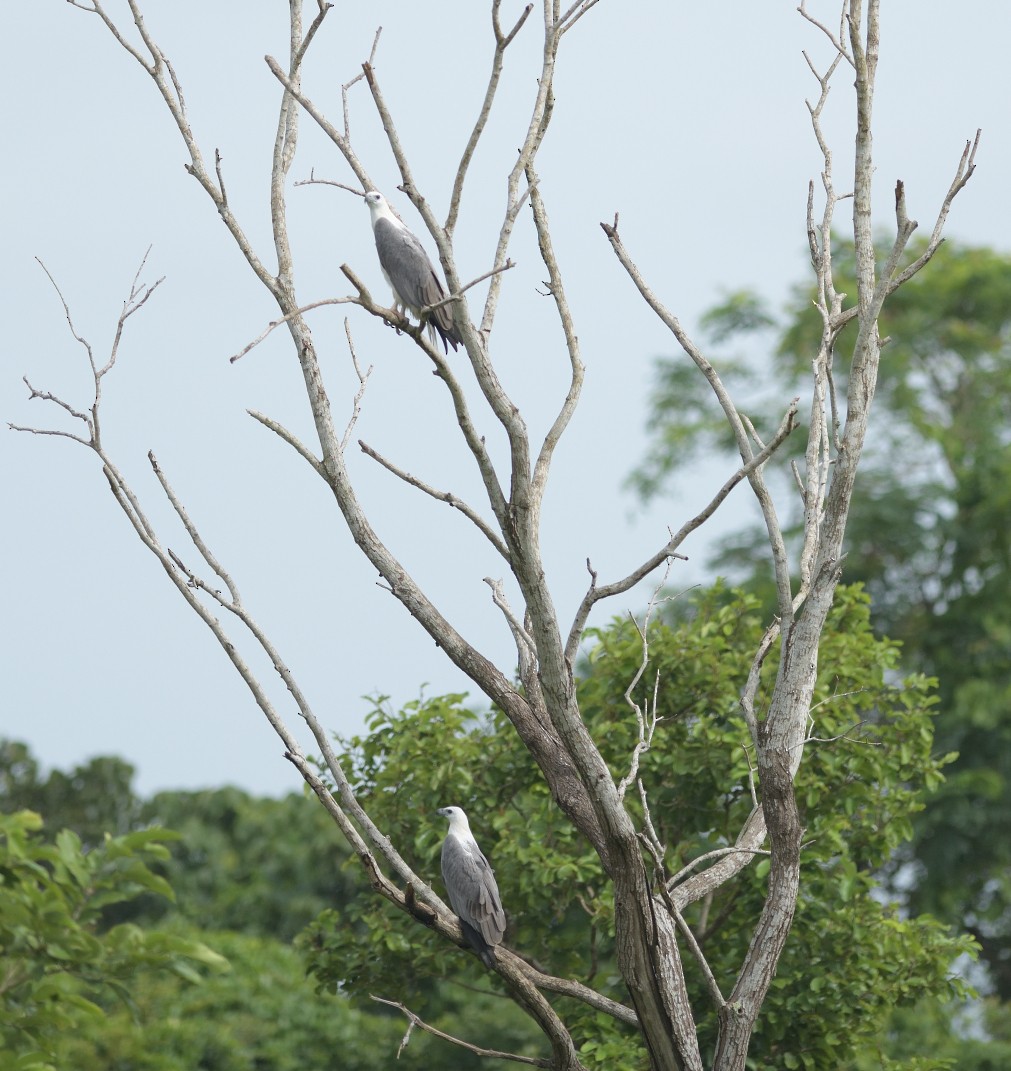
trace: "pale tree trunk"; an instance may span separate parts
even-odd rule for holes
[[[618,221],[601,225],[622,269],[711,386],[735,437],[742,464],[703,511],[619,581],[590,586],[567,631],[561,626],[541,556],[540,518],[552,457],[578,402],[583,374],[579,345],[535,167],[552,116],[555,66],[561,45],[598,1],[579,0],[564,12],[554,0],[541,0],[542,65],[517,159],[506,179],[506,197],[484,306],[475,320],[454,259],[454,233],[469,169],[502,77],[505,51],[520,32],[532,32],[531,5],[508,31],[499,24],[499,0],[492,2],[491,58],[487,90],[454,180],[447,221],[440,223],[414,180],[371,61],[361,72],[400,170],[403,186],[438,248],[469,373],[510,444],[507,472],[496,468],[470,411],[459,373],[418,328],[377,303],[348,266],[342,269],[356,292],[335,300],[396,324],[429,360],[450,395],[465,448],[476,465],[493,523],[468,504],[454,501],[502,558],[523,604],[514,612],[501,585],[490,584],[515,640],[521,685],[458,633],[384,543],[365,515],[344,461],[352,427],[339,435],[324,386],[306,312],[299,303],[286,217],[286,181],[296,153],[299,114],[305,111],[330,138],[364,191],[375,188],[344,127],[339,130],[300,89],[300,69],[331,8],[321,4],[305,32],[300,0],[292,0],[288,64],[267,58],[282,92],[269,191],[276,273],[254,250],[228,202],[218,157],[210,172],[188,124],[180,83],[132,0],[133,28],[118,26],[97,0],[72,0],[73,5],[96,15],[153,80],[189,154],[188,170],[207,194],[254,274],[275,298],[301,368],[316,432],[318,454],[266,415],[253,414],[304,457],[330,489],[353,539],[394,595],[445,653],[508,717],[565,815],[596,851],[614,890],[618,966],[629,989],[631,1008],[572,981],[548,977],[504,949],[496,961],[509,993],[543,1030],[552,1054],[541,1065],[567,1071],[581,1067],[572,1037],[543,992],[564,993],[639,1029],[655,1071],[702,1071],[695,1016],[716,1013],[720,1026],[713,1071],[743,1070],[750,1039],[790,930],[799,891],[802,829],[792,782],[802,758],[818,663],[819,642],[838,582],[846,521],[878,372],[877,320],[885,298],[933,256],[950,203],[972,173],[975,147],[967,147],[923,256],[899,266],[914,224],[907,219],[901,182],[896,190],[896,239],[889,261],[877,275],[871,236],[871,116],[878,51],[878,0],[843,2],[838,34],[800,12],[834,46],[835,58],[823,73],[810,66],[821,93],[810,106],[813,132],[823,153],[823,210],[817,218],[812,184],[807,224],[823,328],[820,351],[813,356],[808,442],[801,479],[805,513],[804,541],[798,561],[791,563],[763,468],[794,428],[797,402],[787,405],[777,434],[764,443],[737,407],[715,369],[639,272],[618,230]],[[685,880],[657,879],[666,850],[650,824],[639,827],[624,804],[624,789],[635,782],[645,802],[648,789],[633,774],[617,785],[579,713],[574,659],[590,612],[600,601],[628,590],[677,554],[684,539],[715,512],[732,488],[747,480],[763,512],[778,592],[778,612],[757,650],[741,703],[756,757],[760,796],[735,845]],[[347,837],[377,893],[452,941],[461,940],[456,916],[409,866],[360,804],[303,692],[266,635],[249,615],[227,573],[208,549],[152,456],[155,471],[205,565],[209,580],[166,549],[102,442],[99,427],[100,384],[117,359],[115,346],[106,366],[93,361],[95,405],[78,416],[86,432],[71,438],[96,452],[114,494],[141,539],[226,652],[282,740],[287,753]],[[564,339],[570,383],[545,440],[535,444],[488,356],[512,235],[527,202]],[[683,916],[684,909],[734,878],[766,843],[772,856],[767,896],[730,994],[723,994]],[[853,231],[860,283],[857,303],[847,308],[833,284],[832,229],[837,202],[830,153],[819,122],[831,78],[840,65],[855,73],[856,127]],[[224,609],[280,673],[327,762],[336,789],[331,793],[307,760],[217,613]],[[838,333],[853,318],[858,324],[844,408],[835,399],[831,376]],[[763,661],[778,646],[779,668],[766,714],[759,718],[753,705]],[[705,992],[688,994],[681,956],[695,956],[708,985]],[[147,300],[153,290],[135,285],[116,332]],[[426,494],[436,493],[381,458],[386,467]],[[64,403],[32,387],[33,396]]]

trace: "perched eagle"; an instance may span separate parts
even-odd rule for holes
[[[366,192],[365,201],[369,208],[381,269],[393,292],[395,306],[401,314],[407,308],[420,319],[422,310],[442,300],[446,295],[435,269],[419,240],[393,212],[383,195],[376,191]],[[446,354],[450,345],[455,351],[461,340],[455,331],[450,305],[443,305],[429,312],[428,329],[434,344],[436,331],[441,338]]]
[[[449,829],[442,848],[441,859],[442,874],[452,908],[459,917],[464,937],[489,969],[494,969],[494,947],[500,943],[505,932],[506,920],[493,870],[472,835],[466,813],[457,806],[448,806],[437,811],[449,820]]]

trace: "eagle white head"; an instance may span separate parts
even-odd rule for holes
[[[385,219],[400,227],[404,227],[402,221],[396,216],[383,195],[378,191],[372,190],[365,193],[365,202],[369,209],[373,226],[380,219]]]
[[[462,837],[473,839],[466,813],[460,808],[456,806],[448,806],[438,809],[437,813],[448,819],[450,832]]]

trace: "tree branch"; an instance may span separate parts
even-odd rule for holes
[[[648,305],[672,333],[710,385],[722,409],[735,438],[748,480],[762,511],[772,554],[780,617],[791,615],[792,589],[787,551],[773,501],[763,477],[760,464],[756,465],[747,428],[715,368],[705,357],[683,329],[679,321],[660,301],[647,284],[629,255],[618,233],[618,219],[617,214],[613,225],[601,223],[602,228],[619,260]]]
[[[763,450],[735,472],[723,485],[707,506],[673,535],[664,547],[625,578],[608,585],[597,587],[597,574],[590,568],[591,584],[577,611],[567,639],[564,657],[571,666],[574,662],[580,640],[590,612],[597,602],[628,590],[647,576],[664,561],[671,558],[688,559],[675,551],[686,538],[710,517],[738,483],[763,465],[775,452],[793,430],[798,399],[793,399],[775,436]]]
[[[459,1039],[427,1024],[401,1002],[390,1000],[370,994],[372,1000],[401,1011],[408,1020],[410,1024],[397,1050],[398,1060],[409,1041],[413,1028],[417,1027],[449,1043],[483,1057],[508,1060],[550,1069],[554,1065],[550,1060],[535,1058],[484,1048]]]
[[[418,478],[400,468],[362,440],[358,440],[358,444],[362,451],[390,472],[408,484],[437,500],[444,502],[463,513],[488,540],[505,560],[509,562],[509,551],[501,539],[475,510],[451,492],[437,490]]]
[[[509,34],[503,34],[498,20],[502,0],[492,0],[492,21],[495,45],[488,83],[475,125],[469,137],[458,166],[450,199],[450,207],[445,226],[446,235],[451,239],[457,223],[465,179],[473,156],[487,123],[498,87],[503,67],[505,51],[522,28],[533,8],[533,3],[527,4]]]

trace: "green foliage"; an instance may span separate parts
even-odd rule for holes
[[[957,998],[964,990],[949,977],[950,964],[972,942],[952,940],[931,919],[904,919],[875,898],[872,871],[907,838],[923,792],[941,782],[940,762],[932,757],[931,683],[922,677],[895,681],[896,648],[870,633],[867,596],[853,589],[840,591],[825,637],[812,734],[825,742],[811,744],[796,783],[807,830],[801,903],[784,961],[754,1038],[753,1067],[830,1067],[882,1028],[891,1007],[930,994]],[[349,742],[346,759],[373,815],[422,876],[435,877],[444,824],[434,810],[451,802],[463,806],[496,871],[509,918],[508,943],[534,957],[549,972],[578,978],[617,1000],[626,998],[614,961],[613,901],[598,862],[550,800],[538,773],[499,715],[476,716],[455,696],[414,703],[399,713],[377,705],[368,736]],[[673,874],[703,853],[731,845],[750,808],[748,737],[737,703],[762,626],[756,598],[716,589],[699,597],[684,621],[650,626],[650,667],[637,692],[640,703],[656,694],[662,721],[640,767],[657,833],[670,848],[665,864]],[[447,947],[403,915],[363,897],[321,917],[303,938],[313,972],[328,989],[342,986],[355,1000],[377,991],[414,1005],[431,998],[431,978],[460,973],[496,984],[468,953]],[[636,719],[622,697],[641,660],[641,639],[629,622],[617,622],[598,632],[579,684],[583,717],[617,776],[625,773],[637,736]],[[759,863],[688,915],[724,991],[729,991],[762,903],[766,868]],[[634,1034],[597,1014],[565,1007],[587,1067],[630,1069],[646,1066]],[[469,1002],[465,1023],[449,1030],[507,1049],[538,1052],[536,1038],[499,1039],[494,1022],[477,1025]],[[703,1052],[715,1042],[715,1016],[704,1014],[705,990],[693,962],[685,962],[702,1026]]]
[[[17,1059],[20,1071],[61,1065],[55,1058],[62,1038],[103,1017],[102,1006],[116,998],[131,1003],[131,981],[139,969],[170,971],[187,978],[199,977],[199,967],[219,967],[224,961],[199,941],[166,933],[148,932],[128,923],[103,930],[99,926],[106,907],[149,893],[171,898],[171,888],[152,870],[152,864],[167,857],[165,830],[151,829],[110,837],[86,853],[76,832],[61,830],[50,844],[42,838],[42,819],[32,811],[0,814],[0,1045]]]
[[[67,773],[55,769],[44,776],[25,745],[14,740],[0,740],[0,810],[32,809],[44,815],[49,827],[73,829],[86,848],[102,842],[105,836],[158,825],[179,834],[165,842],[169,852],[152,867],[178,894],[173,904],[161,895],[143,895],[105,907],[104,922],[157,923],[169,913],[213,930],[231,930],[289,940],[334,900],[355,896],[355,876],[343,866],[350,852],[326,813],[303,794],[292,793],[281,799],[257,798],[232,787],[192,792],[163,792],[144,802],[137,798],[132,789],[133,767],[116,757],[97,757]]]
[[[873,594],[877,624],[904,641],[907,665],[939,677],[938,746],[959,754],[945,784],[917,823],[913,855],[920,867],[920,878],[909,901],[914,910],[930,910],[969,929],[979,940],[994,983],[1005,1000],[1011,999],[1011,842],[993,832],[1011,828],[1011,436],[1011,257],[989,250],[947,245],[931,267],[890,299],[881,330],[891,336],[880,398],[892,414],[871,474],[855,506],[849,574],[864,578]],[[782,341],[783,360],[799,360],[807,323],[799,315]]]
[[[775,321],[768,311],[759,297],[750,291],[742,290],[729,293],[722,302],[703,314],[700,326],[713,343],[720,344],[743,333],[750,333],[774,327]]]
[[[23,743],[0,742],[0,810],[28,802],[52,806],[62,820],[76,826],[44,841],[39,818],[9,818],[8,855],[31,862],[31,867],[0,864],[0,992],[4,998],[0,1050],[20,1054],[25,1071],[50,1067],[88,1071],[272,1071],[330,1066],[335,1052],[351,1071],[385,1066],[404,1032],[403,1020],[391,1014],[362,1014],[340,997],[317,995],[288,939],[335,899],[351,898],[360,886],[357,874],[341,867],[349,854],[330,820],[314,800],[293,794],[281,800],[255,799],[236,789],[162,793],[145,803],[133,796],[131,767],[115,758],[96,759],[71,771],[43,774]],[[431,1041],[414,1039],[403,1062],[418,1065]],[[178,835],[148,827],[155,821],[179,826]],[[105,829],[133,825],[122,837],[106,837]],[[94,847],[83,851],[77,828],[84,828]],[[18,927],[18,945],[3,927]],[[35,909],[24,906],[30,892]],[[38,885],[25,885],[26,872]]]
[[[840,590],[825,633],[818,686],[813,701],[813,738],[795,782],[806,832],[799,910],[774,985],[759,1021],[751,1049],[752,1067],[830,1068],[879,1029],[890,1008],[930,993],[947,999],[963,995],[962,985],[948,978],[954,956],[972,950],[971,941],[950,939],[931,919],[905,920],[875,898],[872,872],[909,836],[922,792],[941,782],[940,763],[932,757],[930,682],[919,676],[893,683],[896,646],[874,639],[869,627],[868,600],[857,588]],[[702,853],[730,845],[749,810],[747,732],[736,706],[761,629],[756,598],[715,590],[700,600],[693,620],[671,631],[658,624],[650,635],[652,664],[660,672],[659,711],[672,721],[658,730],[664,738],[640,764],[649,790],[652,819],[663,841],[675,847],[667,864],[675,872]],[[759,863],[705,904],[687,913],[721,986],[728,992],[764,896],[766,867]],[[589,721],[609,722],[608,741],[618,761],[631,750],[634,728],[626,715],[615,723],[613,697],[641,656],[639,635],[627,624],[600,636],[591,679],[600,701],[582,706]],[[704,1053],[716,1040],[711,1017],[700,1032]],[[704,987],[692,961],[685,968],[696,993]],[[684,835],[696,829],[705,831],[702,839]],[[645,700],[653,678],[641,688]]]
[[[206,940],[227,957],[230,969],[212,974],[197,986],[164,974],[142,971],[132,981],[134,1015],[117,1008],[99,1023],[85,1025],[79,1032],[62,1040],[59,1050],[59,1066],[80,1071],[300,1071],[338,1066],[347,1071],[368,1071],[387,1064],[405,1030],[402,1022],[388,1016],[364,1016],[353,1011],[341,996],[317,995],[306,978],[301,958],[289,945],[249,935],[176,927],[176,933]],[[421,1066],[418,1058],[428,1045],[412,1043],[403,1061],[406,1067]]]
[[[141,819],[171,828],[180,834],[161,870],[178,895],[171,913],[210,930],[230,930],[290,941],[307,923],[336,900],[351,899],[358,889],[357,875],[343,866],[350,852],[327,813],[304,794],[291,794],[280,799],[255,798],[238,789],[228,787],[214,790],[159,793],[140,807]],[[166,912],[166,904],[144,901],[142,918],[153,922]]]
[[[310,799],[260,800],[228,788],[206,793],[165,793],[134,809],[139,821],[164,820],[180,827],[180,840],[149,829],[106,838],[87,854],[71,832],[48,844],[23,830],[12,838],[16,851],[39,850],[35,865],[59,885],[60,910],[23,923],[23,960],[39,985],[58,972],[61,1000],[35,1003],[41,1018],[27,1047],[29,990],[7,993],[5,1026],[36,1064],[91,1071],[279,1071],[328,1064],[339,1051],[343,1067],[368,1069],[388,1063],[407,1027],[402,1017],[369,1001],[369,993],[402,1000],[430,1024],[475,1043],[533,1056],[545,1055],[544,1040],[469,951],[452,947],[368,892],[322,811]],[[796,923],[755,1037],[750,1067],[842,1067],[867,1042],[887,1048],[892,1009],[963,992],[948,976],[952,958],[971,949],[926,919],[906,919],[880,901],[872,871],[903,844],[924,791],[941,783],[941,762],[932,757],[930,682],[921,676],[898,681],[896,647],[871,635],[866,595],[841,589],[823,645],[812,736],[797,782],[805,826],[804,879]],[[434,811],[450,802],[463,806],[497,871],[509,918],[507,941],[553,974],[580,979],[616,1001],[628,999],[615,962],[612,892],[595,856],[561,815],[513,730],[499,712],[474,714],[459,695],[417,701],[398,712],[377,701],[366,736],[347,743],[345,764],[370,812],[421,875],[440,888],[438,855],[446,824]],[[651,667],[635,692],[640,703],[656,695],[661,722],[639,765],[657,832],[669,847],[665,870],[675,874],[706,852],[729,846],[751,807],[749,737],[736,705],[763,622],[757,598],[719,588],[698,595],[680,619],[649,626]],[[622,696],[642,659],[641,638],[630,622],[618,622],[596,632],[578,683],[583,717],[617,777],[625,773],[637,736],[636,720]],[[768,862],[759,860],[728,887],[686,912],[724,992],[729,992],[762,900]],[[644,1071],[648,1063],[635,1031],[572,1001],[558,1000],[588,1069]],[[695,963],[685,960],[705,1053],[714,1043],[716,1023]],[[26,752],[7,748],[7,786],[18,792],[46,785]],[[407,1067],[446,1062],[445,1043],[416,1031],[401,1060]],[[316,980],[306,981],[297,954],[272,936],[300,926],[323,904],[329,905],[296,941]],[[77,973],[47,949],[75,946],[64,916],[72,911],[83,929]],[[231,970],[203,973],[197,938],[229,957]],[[0,896],[25,887],[10,867],[0,867]],[[482,1065],[479,1057],[453,1048],[452,1065],[464,1071]],[[171,881],[181,902],[164,917],[151,905],[164,902]],[[61,887],[87,892],[88,914]],[[205,930],[207,922],[246,933]]]
[[[434,812],[451,802],[465,808],[496,870],[517,946],[538,950],[543,943],[546,892],[554,896],[560,868],[568,868],[564,895],[556,896],[547,930],[563,925],[579,887],[572,880],[578,871],[571,830],[556,830],[546,790],[537,771],[503,719],[476,716],[464,706],[464,696],[454,695],[412,702],[399,713],[380,700],[368,720],[369,735],[348,741],[345,765],[366,808],[416,872],[440,888],[438,859],[446,822]],[[475,997],[474,992],[434,985],[432,980],[462,973],[466,981],[485,990],[498,984],[469,954],[451,947],[385,902],[363,894],[324,913],[298,940],[320,985],[347,993],[357,1007],[370,1007],[369,993],[403,1001],[426,1021],[481,1045],[529,1055],[543,1055],[543,1040],[531,1023],[499,995]],[[463,1069],[481,1065],[477,1057],[454,1051],[454,1066]],[[523,918],[523,903],[537,903],[537,926]],[[560,943],[560,962],[571,963],[575,956]],[[592,854],[584,848],[581,853],[590,867]]]
[[[875,1041],[844,1071],[1003,1071],[1011,1065],[1011,1039],[1006,1008],[997,1001],[990,999],[974,1005],[972,1018],[960,1023],[959,1036],[953,1036],[949,1014],[929,1001],[894,1011],[886,1027]],[[992,1040],[984,1041],[978,1036],[982,1030]]]

